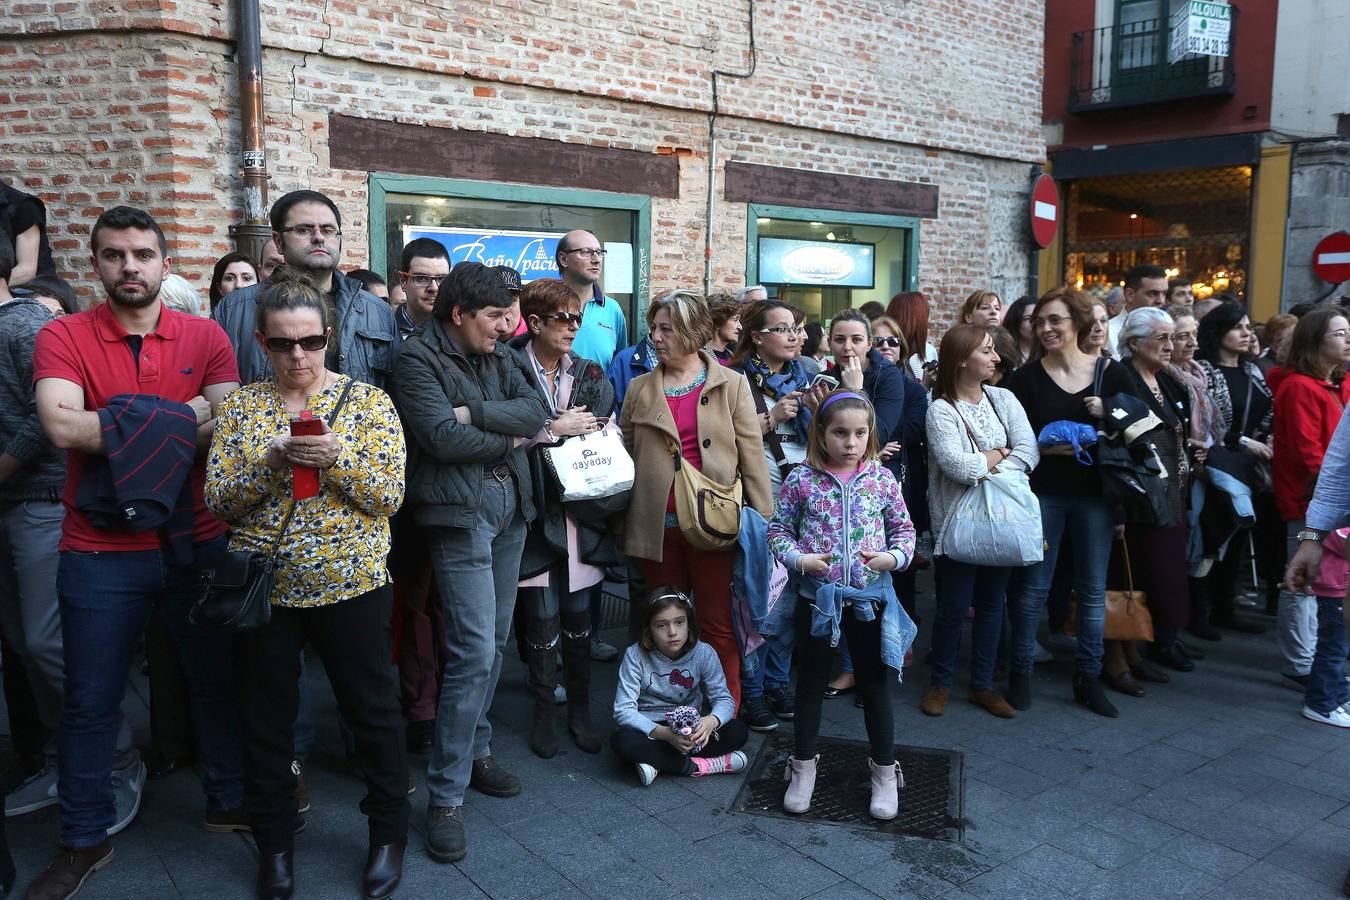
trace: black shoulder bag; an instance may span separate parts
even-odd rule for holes
[[[227,550],[201,571],[202,593],[189,612],[189,619],[194,624],[204,627],[239,632],[255,630],[270,622],[271,596],[274,588],[278,554],[298,502],[293,499],[269,552],[250,550]],[[349,379],[328,419],[329,429],[333,427],[345,403],[353,381]]]

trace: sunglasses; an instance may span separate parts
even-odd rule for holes
[[[567,325],[580,325],[583,317],[580,313],[558,311],[541,317],[544,319],[549,319]]]
[[[328,335],[313,335],[295,339],[276,337],[269,337],[264,342],[268,351],[276,353],[290,353],[294,347],[298,345],[305,351],[312,352],[327,348],[328,342]]]
[[[899,348],[902,344],[900,337],[875,337],[872,344],[876,347],[880,347],[884,346],[894,348]]]

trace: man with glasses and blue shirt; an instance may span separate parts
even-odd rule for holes
[[[450,271],[449,255],[443,244],[431,238],[415,238],[403,247],[401,256],[399,276],[406,300],[395,312],[395,318],[401,338],[405,340],[431,319],[432,310],[440,284]]]
[[[328,368],[382,389],[386,387],[401,341],[393,312],[385,301],[363,290],[360,282],[336,270],[343,249],[340,213],[335,203],[320,192],[299,189],[283,196],[274,203],[269,214],[275,244],[280,249],[286,265],[306,273],[329,298],[335,310],[338,325],[325,362]],[[254,339],[256,304],[263,283],[244,288],[227,295],[212,312],[212,318],[223,328],[235,348],[242,384],[254,382],[272,376],[271,366],[260,344]]]
[[[598,285],[606,252],[595,235],[583,230],[573,230],[560,239],[556,253],[556,261],[562,281],[581,299],[583,320],[574,340],[573,350],[580,358],[593,360],[607,371],[615,354],[627,344],[627,328],[624,312],[617,302],[606,297]]]

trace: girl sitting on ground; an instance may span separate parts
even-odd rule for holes
[[[641,613],[639,642],[628,648],[620,666],[614,708],[617,729],[612,738],[612,748],[621,759],[636,766],[642,785],[650,785],[658,773],[695,776],[740,772],[748,762],[741,749],[748,740],[748,727],[735,716],[735,706],[718,656],[711,646],[701,642],[693,602],[687,595],[671,587],[658,587],[650,594]],[[691,730],[681,727],[673,714],[691,706],[700,716],[690,722]],[[676,728],[667,722],[676,719]]]
[[[786,812],[799,814],[809,811],[819,757],[816,751],[821,711],[834,654],[841,632],[848,642],[870,745],[871,814],[880,820],[893,819],[898,811],[899,768],[894,755],[894,726],[888,678],[898,678],[903,659],[915,635],[915,627],[898,602],[888,572],[908,566],[914,555],[915,531],[894,475],[877,460],[876,418],[871,403],[860,393],[841,389],[821,400],[809,430],[807,464],[794,469],[784,482],[768,532],[770,550],[792,573],[798,643],[804,656],[797,684],[794,752],[787,766]]]

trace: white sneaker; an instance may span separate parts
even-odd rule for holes
[[[650,786],[658,775],[658,771],[652,766],[644,763],[637,763],[636,767],[639,779],[643,786]]]
[[[115,803],[116,815],[115,823],[107,832],[110,837],[126,828],[139,812],[146,778],[146,768],[143,762],[137,758],[136,764],[120,770],[113,770],[111,777]]]
[[[597,638],[593,638],[591,645],[590,656],[593,661],[602,662],[608,662],[616,659],[619,655],[619,650],[606,642]]]
[[[1344,728],[1350,728],[1350,711],[1343,705],[1326,714],[1320,713],[1306,706],[1302,710],[1302,715],[1308,719],[1326,724]]]
[[[5,798],[5,816],[10,817],[23,815],[46,807],[55,805],[59,802],[57,782],[58,774],[56,766],[49,761],[46,767],[27,779]]]

